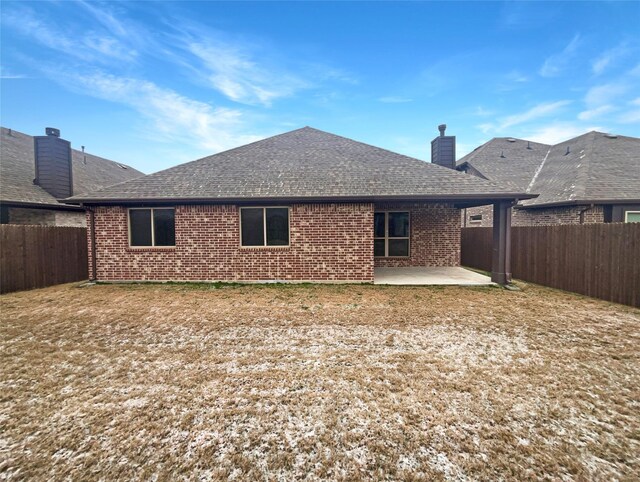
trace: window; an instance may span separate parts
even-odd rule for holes
[[[625,214],[625,222],[627,223],[640,222],[640,211],[626,211]]]
[[[409,257],[409,212],[376,212],[374,215],[374,256],[379,257]]]
[[[285,207],[278,207],[256,208],[252,207],[250,208],[241,208],[240,212],[241,240],[241,245],[245,247],[264,246],[289,246],[289,208]]]
[[[129,210],[129,234],[130,246],[135,247],[156,247],[175,246],[175,210],[172,208],[135,208]]]
[[[477,214],[479,215],[471,215],[470,218],[470,222],[474,223],[478,223],[481,222],[483,217],[482,214]]]

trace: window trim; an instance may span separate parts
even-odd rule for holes
[[[483,215],[481,214],[470,214],[469,217],[469,223],[482,223],[483,221]],[[473,218],[476,217],[476,219]]]
[[[239,232],[239,244],[241,249],[276,249],[291,248],[291,206],[270,206],[243,206],[238,209]],[[246,246],[242,244],[242,209],[262,209],[263,217],[263,245],[248,245]],[[288,233],[288,243],[285,245],[267,245],[267,233],[266,210],[268,209],[287,209]]]
[[[157,208],[145,207],[139,207],[135,208],[127,208],[128,234],[128,247],[132,249],[170,249],[175,248],[176,244],[175,238],[175,207],[161,207]],[[135,246],[131,244],[132,231],[131,226],[131,218],[130,214],[132,210],[150,210],[151,212],[150,219],[151,217],[151,240],[152,244],[148,246]],[[155,230],[154,211],[157,210],[170,210],[174,211],[174,245],[155,246]]]
[[[634,214],[640,214],[640,211],[632,210],[625,210],[624,212],[625,216],[624,217],[624,221],[625,223],[629,223],[628,219],[628,215],[629,213]]]
[[[376,240],[384,239],[385,243],[385,254],[382,256],[373,256],[380,259],[387,258],[399,258],[403,259],[411,257],[411,212],[407,210],[374,210],[374,220],[375,218],[375,214],[380,213],[384,213],[385,217],[385,228],[384,237],[379,237],[375,236],[375,223],[374,226],[374,245]],[[408,236],[404,237],[389,237],[388,235],[389,213],[406,213],[408,217]],[[389,239],[396,240],[401,240],[406,239],[408,242],[408,254],[405,256],[389,256],[388,253]]]

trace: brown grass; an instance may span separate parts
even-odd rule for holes
[[[408,480],[525,479],[632,480],[640,476],[640,311],[527,284],[521,293],[496,288],[333,286],[247,286],[133,285],[78,287],[69,285],[1,296],[1,332],[0,479],[155,479],[319,480],[403,479]]]

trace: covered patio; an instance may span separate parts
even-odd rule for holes
[[[374,269],[374,284],[379,285],[444,285],[477,286],[496,285],[492,281],[490,277],[461,267],[379,267]]]
[[[383,285],[508,285],[511,281],[510,252],[511,210],[516,199],[482,199],[475,196],[467,200],[446,200],[415,202],[408,201],[379,203],[375,204],[374,247],[374,284]],[[490,276],[471,271],[460,266],[460,210],[470,206],[485,205],[490,201],[493,206],[493,219]]]

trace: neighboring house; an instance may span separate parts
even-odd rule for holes
[[[514,138],[494,138],[458,161],[457,169],[482,178],[502,183],[511,183],[515,189],[531,193],[538,193],[540,197],[522,201],[513,209],[512,224],[516,226],[616,222],[640,222],[640,138],[612,135],[594,131],[555,145],[547,145]],[[463,214],[463,226],[492,226],[492,210],[490,206],[467,209]]]
[[[90,278],[102,281],[139,280],[240,281],[320,281],[373,282],[375,267],[458,266],[460,253],[460,208],[494,203],[501,219],[507,220],[513,201],[535,197],[519,190],[322,131],[306,127],[100,190],[68,199],[88,209]],[[432,142],[433,162],[451,167],[455,166],[454,137],[445,136],[441,125],[441,135]],[[494,281],[505,283],[511,278],[505,263],[509,256],[505,241],[509,224],[503,221],[496,229],[502,240],[495,257]]]
[[[84,210],[76,205],[64,204],[58,201],[72,195],[94,190],[142,176],[142,173],[128,166],[73,149],[68,141],[60,139],[58,129],[46,128],[47,135],[33,137],[2,126],[0,149],[0,201],[1,223],[70,226],[86,226],[86,216]]]

